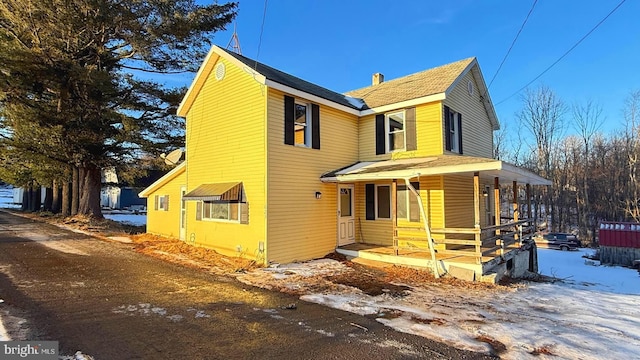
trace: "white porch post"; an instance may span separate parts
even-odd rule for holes
[[[473,186],[474,196],[474,226],[475,234],[474,233],[475,240],[475,250],[477,261],[480,265],[482,262],[481,237],[480,220],[480,191],[479,176],[479,172],[474,172],[474,182]]]
[[[399,251],[398,237],[397,222],[397,180],[393,179],[391,186],[391,210],[392,224],[393,238],[394,254],[398,257]]]
[[[498,227],[501,223],[501,210],[500,191],[500,187],[499,178],[495,176],[494,181],[494,225],[496,226],[495,231],[495,235],[498,236],[501,234],[501,229]],[[498,240],[501,246],[500,251],[500,256],[504,258],[504,242],[501,236]]]
[[[518,198],[518,186],[517,181],[513,181],[513,221],[518,223],[519,219]],[[514,239],[517,244],[519,241],[518,225],[516,225],[515,228]]]

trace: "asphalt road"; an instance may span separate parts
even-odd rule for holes
[[[369,318],[301,301],[295,297],[243,285],[230,278],[172,264],[134,252],[131,245],[108,242],[0,211],[0,300],[0,313],[8,325],[9,334],[16,340],[59,340],[61,354],[72,355],[78,350],[99,360],[110,359],[445,359],[486,359],[490,357],[457,349],[421,337],[397,332]],[[7,322],[7,318],[23,318],[25,322]],[[296,304],[296,309],[285,309],[289,304]]]

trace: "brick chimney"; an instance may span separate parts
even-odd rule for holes
[[[377,85],[384,82],[384,75],[380,73],[374,73],[372,77],[372,85]]]

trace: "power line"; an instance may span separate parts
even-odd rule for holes
[[[492,78],[487,88],[487,92],[491,86],[493,82],[497,76],[506,60],[510,53],[518,38],[529,18],[535,7],[537,3],[537,0],[534,0],[530,10],[529,11],[520,28],[512,42],[508,50],[498,68],[496,72]]]
[[[506,98],[496,104],[496,106],[501,104],[508,100],[526,88],[541,77],[565,57],[573,50],[605,21],[616,11],[617,11],[626,0],[623,0],[612,10],[586,34],[568,50],[554,62],[537,76],[532,80],[515,92]]]
[[[254,70],[257,70],[258,59],[259,57],[262,39],[265,21],[267,9],[267,6],[268,0],[265,0],[263,14],[261,26],[260,31],[259,40],[256,57]]]

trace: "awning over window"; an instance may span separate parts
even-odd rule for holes
[[[184,200],[220,201],[241,201],[242,197],[242,182],[231,182],[227,183],[222,183],[202,184],[190,192],[183,196]]]

